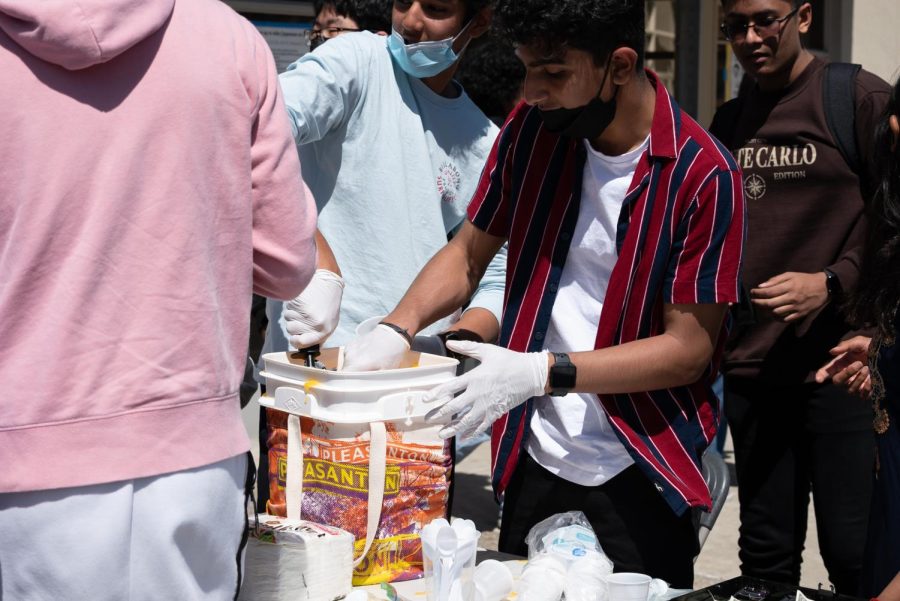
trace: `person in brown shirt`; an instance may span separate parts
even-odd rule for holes
[[[870,189],[872,140],[876,123],[888,101],[890,86],[873,74],[860,70],[852,85],[858,165],[850,166],[828,125],[823,95],[828,67],[801,45],[801,34],[808,31],[813,17],[810,3],[787,0],[722,0],[724,14],[723,30],[741,64],[757,83],[745,96],[720,108],[710,129],[735,155],[742,170],[749,219],[742,278],[755,319],[736,327],[724,357],[725,408],[734,443],[741,521],[739,543],[742,574],[798,584],[809,500],[812,491],[821,551],[830,579],[839,592],[856,594],[865,539],[874,447],[870,407],[832,384],[815,384],[814,373],[828,358],[828,350],[851,332],[840,309],[842,292],[852,290],[858,280],[861,246],[866,233],[864,212]]]

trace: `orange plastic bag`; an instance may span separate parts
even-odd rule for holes
[[[427,426],[421,419],[368,424],[338,424],[294,416],[296,436],[291,446],[287,414],[270,408],[267,412],[268,428],[269,487],[268,514],[288,517],[288,499],[285,492],[290,469],[299,490],[289,492],[303,519],[344,529],[355,535],[355,556],[359,561],[352,577],[356,586],[414,579],[422,576],[421,528],[432,520],[446,516],[452,460],[448,443],[438,436],[439,426]],[[379,515],[373,517],[369,503],[382,491]],[[378,524],[373,535],[368,532],[370,523]],[[376,477],[370,481],[370,468]]]

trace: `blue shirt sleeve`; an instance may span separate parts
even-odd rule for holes
[[[467,308],[482,308],[490,311],[496,318],[499,325],[501,321],[504,297],[507,263],[508,243],[504,243],[487,267],[485,273],[478,286]]]
[[[364,95],[369,73],[368,64],[373,51],[369,46],[373,43],[368,33],[353,33],[339,36],[302,57],[290,65],[279,77],[294,139],[298,145],[314,142],[321,139],[344,124]]]

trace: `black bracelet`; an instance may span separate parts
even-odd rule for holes
[[[412,346],[412,337],[407,330],[390,322],[382,321],[381,320],[380,324],[385,326],[391,329],[401,335],[406,341],[409,346]]]
[[[473,341],[480,343],[484,343],[483,338],[478,333],[465,329],[459,329],[455,330],[450,330],[442,332],[436,335],[446,345],[447,340]]]

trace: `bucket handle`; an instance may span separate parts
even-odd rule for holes
[[[374,541],[380,521],[385,487],[386,467],[386,430],[384,422],[370,422],[370,450],[368,478],[367,530],[364,548],[360,556],[354,560],[353,567],[357,567],[367,555]],[[288,420],[287,470],[285,488],[288,519],[301,519],[303,487],[303,460],[302,433],[299,416],[290,413]],[[292,460],[298,468],[292,470]]]

